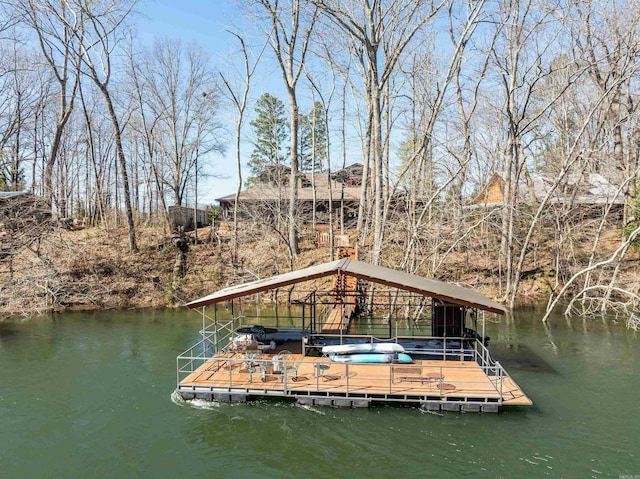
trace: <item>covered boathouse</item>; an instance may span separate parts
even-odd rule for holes
[[[500,364],[491,358],[484,333],[485,313],[505,314],[505,308],[474,290],[347,258],[227,288],[186,304],[190,308],[201,308],[203,321],[200,340],[177,358],[177,391],[182,398],[240,402],[267,397],[291,398],[302,404],[350,407],[367,407],[375,403],[410,403],[432,411],[497,412],[503,406],[527,406],[533,404]],[[315,284],[309,293],[297,291],[290,307],[277,306],[278,289],[312,280]],[[264,308],[250,295],[276,294],[275,308]]]

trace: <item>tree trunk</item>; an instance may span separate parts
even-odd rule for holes
[[[117,116],[108,90],[106,86],[96,81],[96,83],[103,95],[105,99],[110,117],[114,128],[114,132],[116,143],[116,150],[122,177],[122,181],[129,236],[130,251],[138,253],[138,248],[136,243],[135,230],[132,207],[131,204],[130,189],[125,157],[122,144],[121,132]]]
[[[298,163],[297,154],[298,132],[298,107],[294,88],[287,88],[288,92],[290,107],[290,135],[291,139],[290,154],[291,167],[290,184],[289,213],[289,242],[291,251],[294,258],[298,253],[298,244],[296,219],[298,192]]]

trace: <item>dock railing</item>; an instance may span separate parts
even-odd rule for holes
[[[194,344],[184,352],[177,356],[177,383],[193,372],[214,356],[225,345],[229,343],[234,331],[234,320],[226,321],[212,323],[200,330],[201,340]]]
[[[459,337],[405,336],[387,337],[383,338],[365,334],[357,335],[318,334],[310,336],[308,342],[304,346],[304,354],[308,355],[310,351],[316,350],[316,354],[321,354],[322,349],[325,345],[346,344],[358,344],[395,343],[402,344],[407,354],[413,355],[417,360],[422,356],[433,356],[432,359],[455,360],[464,360],[468,361],[477,360],[478,355],[485,353],[480,351],[472,344],[478,340]],[[488,357],[488,351],[482,346],[486,352]]]
[[[291,355],[266,357],[253,353],[235,353],[229,356],[222,355],[212,358],[206,368],[201,369],[193,379],[177,387],[185,390],[204,391],[209,386],[213,390],[233,393],[265,395],[362,398],[372,397],[393,401],[413,397],[422,400],[450,400],[475,403],[502,402],[502,368],[498,365],[496,375],[492,377],[470,370],[468,365],[456,362],[437,365],[414,363],[405,364],[395,363],[374,365],[368,364],[338,363]],[[191,369],[186,368],[181,372],[186,373]]]
[[[271,390],[289,395],[304,389],[307,395],[310,380],[319,395],[332,391],[357,395],[363,390],[377,390],[382,394],[394,395],[401,392],[423,394],[426,386],[433,397],[442,397],[453,393],[472,397],[474,392],[489,387],[502,398],[503,379],[509,376],[499,362],[493,360],[484,344],[478,339],[443,337],[429,337],[401,336],[393,338],[379,338],[372,335],[312,335],[302,342],[302,357],[295,355],[280,358],[280,364],[276,367],[274,359],[256,352],[244,351],[231,354],[224,349],[232,340],[241,317],[226,321],[219,321],[199,331],[203,338],[177,357],[177,387],[190,375],[199,370],[207,377],[215,377],[225,383],[225,388],[247,388],[247,380],[251,389]],[[438,359],[450,362],[439,366],[417,363],[402,364],[398,363],[379,365],[380,376],[367,375],[365,385],[357,373],[359,365],[324,361],[312,356],[321,356],[324,342],[328,344],[402,343],[406,352],[416,359]],[[460,378],[460,372],[469,366],[459,363],[475,361],[485,375],[481,381]],[[452,385],[446,379],[455,376],[455,391],[446,390]]]

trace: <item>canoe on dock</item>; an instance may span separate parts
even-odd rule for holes
[[[363,353],[387,353],[391,354],[398,353],[402,353],[405,351],[404,347],[396,343],[390,343],[377,343],[345,344],[324,346],[322,349],[322,354],[333,355]]]
[[[333,362],[342,363],[365,364],[408,363],[412,363],[413,359],[409,355],[402,353],[397,354],[387,353],[356,353],[354,354],[330,354],[329,359]]]

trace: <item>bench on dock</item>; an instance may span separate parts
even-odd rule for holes
[[[394,383],[399,382],[414,382],[427,383],[440,381],[445,378],[440,373],[434,372],[424,372],[424,368],[419,366],[408,366],[405,365],[401,366],[392,366],[391,371],[392,380]]]

